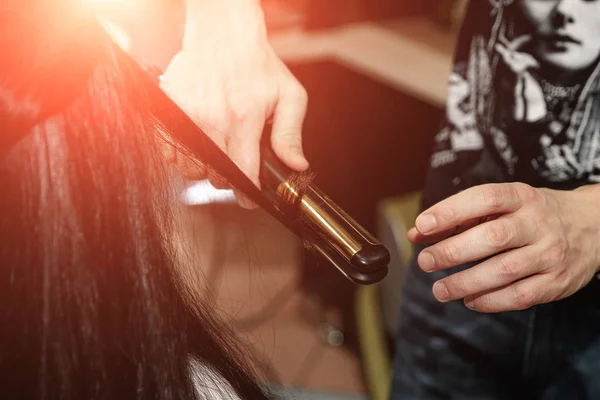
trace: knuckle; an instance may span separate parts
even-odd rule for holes
[[[239,121],[245,120],[257,113],[261,112],[269,107],[275,96],[273,90],[263,87],[259,87],[254,89],[241,89],[238,91],[229,95],[229,112],[232,118]]]
[[[560,275],[556,281],[556,289],[553,291],[558,294],[557,298],[549,299],[547,300],[550,301],[554,300],[560,297],[566,297],[570,292],[572,288],[572,283],[574,279],[569,269],[566,269],[562,275]]]
[[[256,96],[256,98],[259,102],[261,104],[265,107],[275,102],[275,100],[277,96],[277,90],[272,88],[266,88],[259,90]]]
[[[541,197],[536,189],[529,185],[524,183],[514,183],[511,185],[515,188],[515,193],[523,202],[527,202],[536,201]]]
[[[244,100],[232,100],[230,114],[231,119],[235,121],[242,121],[246,120],[251,117],[254,111],[250,103]]]
[[[272,136],[272,141],[273,147],[287,153],[291,153],[303,150],[302,149],[302,141],[299,129],[291,128],[287,128],[278,132]]]
[[[201,113],[200,112],[191,114],[193,119],[211,138],[217,135],[228,131],[230,124],[230,117],[229,113],[225,111],[225,105],[220,109],[215,108],[211,110],[206,110]]]
[[[513,301],[516,308],[520,310],[525,309],[530,307],[534,304],[535,298],[534,293],[532,292],[522,285],[513,285]]]
[[[485,312],[491,312],[495,310],[494,305],[494,303],[491,296],[488,294],[489,295],[484,295],[480,297],[475,300],[476,309]]]
[[[262,81],[255,86],[254,85],[253,96],[251,97],[256,97],[263,100],[268,100],[268,101],[272,100],[276,96],[278,92],[278,85],[271,82],[264,82]]]
[[[516,198],[522,202],[529,202],[534,201],[541,197],[535,188],[523,183],[516,182],[514,183],[495,184],[483,185],[481,188],[481,194],[484,204],[490,212],[500,212],[509,204],[514,203]]]
[[[504,282],[511,282],[515,280],[520,276],[521,268],[521,263],[517,261],[511,257],[506,256],[501,258],[498,262],[498,272]]]
[[[512,236],[512,231],[509,225],[506,221],[497,220],[488,224],[486,231],[488,242],[491,246],[497,249],[502,249],[508,246],[511,240]]]
[[[445,222],[449,223],[457,219],[455,211],[453,207],[447,206],[444,207],[439,207],[435,210],[436,216],[440,218],[443,222]]]
[[[568,250],[568,241],[561,239],[559,239],[552,244],[548,249],[546,253],[548,259],[554,264],[559,263],[563,263],[566,261]]]
[[[292,95],[299,103],[306,104],[308,103],[308,93],[306,89],[302,86],[301,87],[300,85],[295,87],[292,91]]]
[[[446,286],[451,298],[463,298],[469,294],[469,280],[462,274],[457,274],[454,276],[452,276],[445,281]]]
[[[460,262],[460,251],[459,247],[451,243],[445,245],[440,249],[440,253],[442,260],[442,262],[449,265],[455,265]]]
[[[481,187],[481,194],[483,201],[484,206],[493,213],[502,209],[505,201],[504,195],[506,189],[502,189],[502,185],[486,185]]]
[[[538,238],[542,236],[545,231],[544,226],[544,221],[537,218],[528,218],[522,217],[521,222],[523,223],[520,225],[524,226],[529,235],[530,238]]]
[[[301,143],[301,128],[294,126],[288,126],[286,127],[280,128],[275,132],[273,136],[273,140],[278,143],[283,143],[287,144],[294,143]]]

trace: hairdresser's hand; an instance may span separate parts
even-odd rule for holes
[[[420,268],[427,272],[449,269],[462,264],[489,258],[473,267],[453,274],[436,282],[433,287],[433,295],[441,302],[463,299],[467,307],[482,312],[494,312],[525,309],[535,305],[559,300],[571,295],[589,283],[600,265],[600,213],[597,206],[600,195],[600,184],[571,191],[557,191],[533,188],[519,183],[485,185],[468,189],[445,200],[425,211],[416,219],[416,227],[409,232],[409,239],[416,243],[435,243],[421,252],[418,257]]]
[[[173,58],[163,77],[162,86],[226,153],[255,184],[259,187],[259,144],[265,123],[273,121],[272,144],[274,151],[290,168],[301,171],[308,167],[308,163],[303,155],[301,135],[307,104],[307,93],[274,52],[268,41],[262,11],[257,0],[188,0],[187,19],[182,50]],[[225,183],[214,177],[210,179],[216,187],[224,187]],[[245,207],[253,206],[248,200],[239,195],[241,205]]]

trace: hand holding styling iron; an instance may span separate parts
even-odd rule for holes
[[[150,82],[148,88],[150,92],[159,91],[161,95],[150,95],[158,99],[153,105],[153,115],[166,131],[171,131],[171,138],[162,137],[169,143],[175,142],[179,152],[186,155],[191,162],[202,160],[208,167],[220,165],[219,172],[224,178],[236,183],[236,188],[250,197],[304,242],[305,247],[338,269],[346,278],[355,283],[365,285],[376,283],[385,278],[390,260],[390,255],[387,249],[375,238],[348,215],[312,183],[311,173],[299,173],[286,166],[273,151],[273,133],[266,129],[260,144],[260,188],[247,178],[244,174],[193,121],[190,117],[158,88],[152,89],[155,82]],[[153,80],[161,73],[153,68],[145,68],[144,75]]]
[[[301,134],[307,103],[307,93],[274,52],[268,42],[263,15],[259,3],[254,0],[186,0],[186,23],[182,50],[174,57],[163,75],[161,86],[170,96],[211,138],[238,166],[255,184],[259,187],[260,141],[265,123],[271,119],[273,123],[272,147],[276,154],[288,167],[299,172],[309,167],[302,153]],[[252,203],[238,193],[242,207],[253,207]],[[211,175],[211,182],[218,187],[224,187],[226,183]],[[193,179],[204,178],[197,173],[187,177]]]
[[[385,278],[390,257],[388,250],[311,183],[309,175],[297,173],[308,169],[308,163],[302,154],[301,133],[306,107],[306,93],[269,46],[259,5],[255,0],[223,0],[219,2],[200,0],[188,0],[188,14],[183,48],[173,59],[164,74],[158,66],[146,65],[142,74],[151,81],[145,83],[149,98],[153,99],[153,114],[165,135],[165,155],[176,162],[189,179],[202,179],[208,175],[216,186],[225,187],[234,182],[241,206],[252,207],[248,198],[268,212],[299,237],[309,249],[334,266],[347,278],[356,284],[372,284]],[[211,168],[218,171],[219,177],[206,173]]]

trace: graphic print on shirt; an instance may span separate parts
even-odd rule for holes
[[[560,182],[575,181],[600,182],[600,0],[471,0],[471,8],[466,18],[453,71],[449,80],[445,126],[436,137],[436,146],[430,165],[434,170],[458,162],[466,175],[472,170],[481,175],[493,169],[502,169],[503,179],[516,179],[525,181]]]

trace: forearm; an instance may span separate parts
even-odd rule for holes
[[[266,35],[264,16],[259,0],[185,0],[186,20],[184,35],[184,48],[188,45],[192,45],[195,38],[202,35],[213,35],[218,32],[226,36],[234,36],[241,40],[247,38],[265,37]]]
[[[152,1],[143,2],[139,1],[127,2],[120,2],[116,5],[98,7],[98,14],[102,19],[110,24],[110,30],[117,42],[128,52],[143,64],[165,68],[172,57],[181,49],[184,26],[185,11],[183,2],[179,3],[175,1]]]
[[[256,9],[257,7],[260,9],[260,0],[185,0],[186,10],[187,10],[193,13],[196,13],[209,10],[220,9],[222,10],[232,8],[237,9],[244,8],[248,7]]]
[[[574,190],[572,194],[577,197],[578,202],[574,208],[579,208],[579,210],[564,210],[567,215],[576,211],[579,216],[581,229],[581,234],[582,240],[588,240],[593,243],[594,257],[596,261],[596,272],[600,272],[600,184],[589,184]]]

